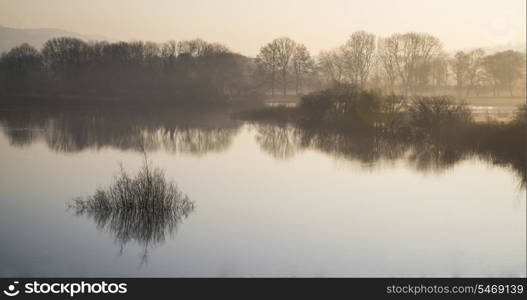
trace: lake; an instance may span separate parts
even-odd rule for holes
[[[0,241],[0,276],[55,276],[78,277],[95,276],[220,277],[231,276],[372,277],[428,276],[463,277],[526,276],[526,195],[523,171],[505,162],[497,162],[475,155],[443,152],[372,138],[355,138],[285,126],[245,123],[231,119],[226,111],[204,112],[104,109],[71,109],[51,110],[0,108]],[[143,160],[143,148],[153,165],[161,168],[195,204],[194,209],[179,216],[174,228],[131,228],[115,219],[111,224],[101,216],[77,215],[67,208],[72,199],[92,195],[98,188],[110,185],[121,163],[127,171],[136,172]]]

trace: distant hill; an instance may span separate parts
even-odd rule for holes
[[[89,35],[84,35],[77,33],[58,29],[48,28],[11,28],[0,25],[0,53],[7,51],[14,47],[24,43],[27,43],[39,49],[43,46],[44,42],[51,38],[68,36],[69,37],[73,37],[88,41],[91,40],[109,40],[103,36]]]

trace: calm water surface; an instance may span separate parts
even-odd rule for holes
[[[387,276],[526,276],[526,193],[517,171],[505,165],[495,165],[481,158],[459,155],[440,157],[370,140],[348,141],[340,137],[319,136],[289,127],[238,123],[222,114],[97,113],[73,112],[52,113],[5,110],[0,114],[0,241],[0,276]],[[120,162],[130,172],[138,170],[142,160],[139,142],[145,147],[153,164],[163,168],[167,175],[195,204],[194,210],[182,217],[174,230],[137,235],[123,224],[104,224],[100,218],[76,215],[67,209],[67,203],[76,197],[84,197],[111,183]]]

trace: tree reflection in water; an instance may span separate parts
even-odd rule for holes
[[[293,158],[295,154],[309,149],[326,153],[336,158],[348,161],[357,161],[364,167],[374,167],[380,162],[392,162],[403,160],[417,171],[424,172],[440,172],[448,170],[460,162],[472,158],[477,158],[492,164],[501,166],[511,169],[517,174],[522,189],[527,182],[526,167],[525,144],[520,141],[512,150],[504,143],[486,142],[478,137],[473,138],[479,142],[454,140],[450,141],[438,140],[431,136],[415,139],[407,137],[386,136],[369,132],[355,132],[339,133],[331,130],[304,128],[291,125],[280,125],[260,123],[253,123],[253,127],[256,132],[256,141],[263,151],[280,160]]]
[[[228,148],[241,125],[239,121],[231,120],[229,111],[219,111],[209,110],[205,111],[165,109],[113,108],[103,108],[33,109],[25,108],[5,110],[0,110],[0,120],[11,145],[23,147],[37,141],[44,141],[49,148],[58,152],[76,152],[88,149],[100,149],[106,147],[110,147],[121,150],[143,151],[139,144],[147,151],[164,150],[170,153],[188,153],[199,156],[211,152],[219,152]]]
[[[208,110],[204,111],[155,108],[144,109],[124,108],[106,108],[96,109],[91,108],[42,110],[20,109],[0,110],[0,121],[4,126],[4,131],[12,145],[22,147],[37,141],[44,141],[51,150],[62,152],[74,152],[86,149],[98,149],[109,147],[121,150],[148,151],[163,150],[169,153],[189,153],[199,156],[207,153],[224,151],[230,146],[234,137],[238,133],[242,123],[231,118],[229,110]],[[447,170],[463,160],[477,158],[493,164],[510,168],[519,175],[522,188],[527,181],[526,170],[526,152],[525,133],[521,139],[514,138],[500,126],[486,128],[478,126],[463,138],[443,138],[432,135],[426,135],[417,137],[393,136],[366,131],[344,133],[329,129],[298,126],[261,123],[252,123],[251,127],[256,133],[256,141],[264,152],[280,160],[286,160],[307,149],[316,150],[347,161],[358,161],[365,167],[377,166],[379,162],[393,162],[403,159],[416,170],[423,172],[439,172]],[[517,129],[525,131],[524,126]]]

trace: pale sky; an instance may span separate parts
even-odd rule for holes
[[[189,39],[200,37],[208,41],[218,41],[245,55],[255,55],[263,44],[278,36],[288,36],[304,44],[315,54],[342,44],[353,31],[364,30],[383,36],[396,32],[418,31],[431,33],[442,40],[446,49],[454,49],[525,43],[526,29],[526,0],[292,0],[73,0],[0,0],[0,24],[8,27],[31,28],[56,28],[84,34],[102,35],[115,40],[148,40],[160,42],[172,39],[176,40]]]

